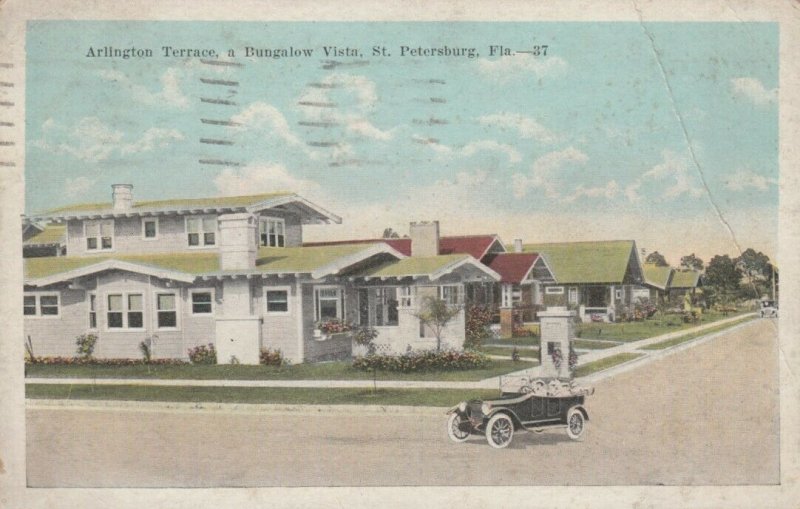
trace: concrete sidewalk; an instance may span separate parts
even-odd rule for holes
[[[437,389],[500,389],[502,376],[476,381],[437,381],[365,380],[204,380],[182,379],[148,379],[136,378],[132,379],[110,378],[26,378],[26,384],[108,385],[169,386],[200,387],[244,387],[267,388],[369,388],[420,389],[424,388]],[[656,359],[679,348],[683,349],[720,335],[731,329],[726,329],[710,336],[702,336],[674,347],[662,350],[638,350],[645,346],[705,330],[736,321],[748,316],[755,316],[755,312],[730,318],[642,340],[625,343],[615,347],[590,352],[579,357],[579,366],[622,353],[635,352],[643,356],[605,371],[612,373],[624,366],[639,365]],[[530,376],[538,376],[539,366],[511,373],[503,376],[523,375]],[[592,381],[599,379],[596,373],[585,378]],[[737,327],[744,326],[751,321],[747,321]]]

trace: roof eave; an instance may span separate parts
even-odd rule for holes
[[[187,283],[195,282],[196,276],[182,272],[157,267],[118,260],[106,260],[101,262],[64,272],[54,274],[39,278],[25,280],[26,285],[41,287],[71,280],[106,270],[121,270]]]
[[[407,257],[384,242],[371,245],[363,250],[341,257],[330,263],[309,272],[314,279],[320,279],[330,275],[334,275],[344,269],[378,254],[388,254],[393,256],[399,260]]]
[[[341,224],[342,218],[300,196],[295,194],[274,198],[270,198],[246,207],[247,211],[253,213],[283,205],[295,202],[299,203],[318,215],[324,222],[332,222],[337,224]]]

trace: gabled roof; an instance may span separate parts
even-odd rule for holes
[[[40,246],[44,246],[61,245],[65,244],[66,238],[66,229],[64,225],[47,225],[43,227],[35,227],[38,228],[42,228],[36,233],[27,239],[23,241],[23,246],[29,247]]]
[[[668,266],[659,266],[655,264],[647,263],[643,265],[643,272],[646,284],[653,287],[663,290],[666,290],[670,283],[670,279],[672,275],[673,269]]]
[[[538,253],[500,253],[489,255],[482,260],[485,264],[501,276],[501,282],[506,283],[519,284],[527,279],[538,259],[540,259]]]
[[[675,269],[673,273],[669,288],[681,289],[694,288],[699,285],[701,273],[695,270],[691,270]]]
[[[629,263],[632,257],[638,260],[638,256],[635,256],[635,242],[631,240],[617,240],[615,241],[599,241],[529,244],[524,245],[524,252],[536,252],[543,256],[552,270],[556,279],[559,284],[581,284],[598,283],[619,284],[624,282]]]
[[[367,269],[353,275],[353,277],[366,278],[380,278],[384,279],[410,277],[426,277],[430,280],[435,280],[463,267],[468,267],[480,273],[487,279],[497,281],[501,276],[468,254],[452,254],[427,257],[408,257],[400,260],[387,262],[379,266]]]
[[[252,275],[269,274],[310,274],[314,279],[337,273],[343,269],[378,255],[385,255],[380,261],[384,258],[395,260],[404,256],[385,244],[379,243],[370,245],[279,248],[261,248],[258,252],[255,268],[231,271],[221,271],[218,253],[200,253],[59,257],[46,257],[25,259],[25,282],[30,285],[42,286],[112,269],[126,270],[189,283],[199,277],[211,277],[238,274]]]
[[[332,222],[341,223],[341,218],[310,202],[297,194],[289,192],[278,192],[252,195],[202,198],[137,201],[127,210],[114,210],[110,202],[100,203],[83,203],[50,209],[32,216],[32,220],[41,221],[62,221],[68,219],[83,219],[126,216],[148,216],[172,213],[186,214],[191,213],[222,213],[249,212],[253,213],[272,208],[281,208],[296,209],[306,223]]]
[[[485,256],[496,242],[502,249],[502,244],[496,234],[486,235],[444,236],[440,238],[439,255],[456,254],[467,254],[479,260]],[[366,239],[335,241],[307,242],[303,246],[326,246],[382,242],[386,243],[406,256],[411,256],[411,238]]]

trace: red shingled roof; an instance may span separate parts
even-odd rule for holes
[[[467,236],[444,236],[440,238],[439,255],[452,254],[468,254],[479,260],[485,255],[487,251],[497,238],[496,235],[471,235]],[[307,242],[302,245],[307,246],[318,246],[367,243],[384,242],[388,244],[393,248],[406,256],[411,256],[411,238],[396,238],[394,239],[366,239],[339,241],[313,242]]]
[[[483,262],[501,276],[501,282],[506,283],[518,284],[523,280],[539,257],[538,253],[501,253],[488,256]]]

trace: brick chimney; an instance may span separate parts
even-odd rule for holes
[[[115,184],[111,186],[112,188],[112,204],[113,210],[128,210],[132,208],[133,204],[133,197],[132,193],[133,185],[129,184]]]
[[[522,253],[523,251],[523,243],[522,239],[516,238],[518,239],[514,239],[514,252],[517,253]]]
[[[411,256],[427,257],[439,255],[439,221],[423,221],[410,223],[409,233],[411,240]]]
[[[255,268],[257,250],[256,241],[256,217],[249,213],[221,214],[218,219],[219,223],[219,234],[220,266],[221,270],[238,270]]]

